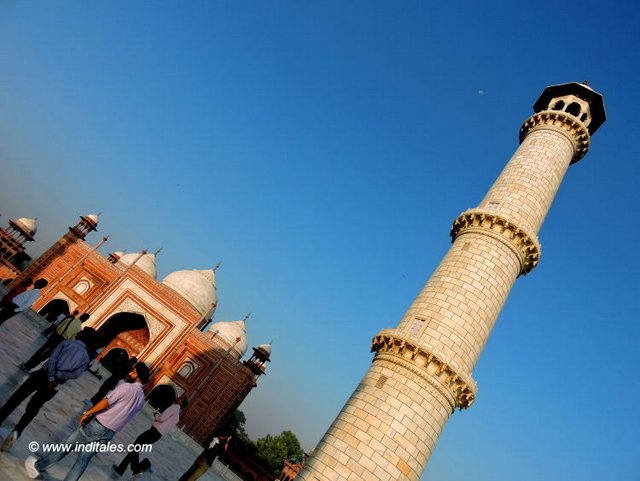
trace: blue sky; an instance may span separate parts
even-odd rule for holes
[[[473,375],[479,386],[478,400],[470,410],[452,415],[422,480],[637,480],[640,475],[637,404],[640,388],[635,363],[640,335],[636,312],[638,260],[634,243],[638,235],[637,137],[640,10],[634,2],[460,2],[448,5],[443,2],[19,2],[0,2],[0,221],[22,216],[39,217],[39,231],[31,252],[38,254],[82,214],[102,212],[100,233],[112,236],[104,251],[164,248],[158,259],[159,279],[178,269],[203,269],[223,261],[217,276],[219,299],[215,320],[235,320],[253,311],[248,330],[251,345],[274,340],[272,366],[243,405],[252,437],[293,429],[308,450],[314,447],[368,367],[370,339],[382,328],[395,325],[447,250],[450,224],[461,211],[476,205],[517,147],[518,129],[546,85],[587,79],[605,98],[609,119],[595,135],[588,155],[569,170],[540,234],[543,252],[540,266],[515,286]]]

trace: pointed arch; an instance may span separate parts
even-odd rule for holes
[[[70,307],[66,300],[60,299],[53,299],[46,304],[43,308],[38,311],[38,313],[50,322],[55,321],[57,317],[61,314],[68,315],[70,312]]]

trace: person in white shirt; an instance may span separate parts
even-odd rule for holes
[[[3,304],[0,310],[0,324],[1,326],[4,322],[18,313],[29,309],[38,298],[41,290],[48,285],[48,281],[44,279],[39,279],[33,283],[33,288],[25,291],[12,298],[10,302]]]
[[[201,477],[213,464],[216,458],[228,452],[229,447],[233,436],[215,436],[209,445],[196,459],[188,470],[180,477],[179,481],[195,481]]]
[[[133,443],[136,445],[149,445],[155,443],[164,435],[170,432],[179,422],[181,411],[187,407],[188,403],[186,396],[181,396],[170,406],[163,411],[155,413],[152,427],[138,436]],[[130,464],[134,476],[142,471],[138,452],[129,452],[119,465],[113,465],[113,470],[122,477]]]

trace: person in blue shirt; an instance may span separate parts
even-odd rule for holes
[[[88,350],[92,349],[96,341],[96,331],[91,328],[86,328],[79,332],[74,340],[65,340],[55,348],[46,364],[40,369],[31,374],[6,402],[0,409],[0,424],[30,395],[34,393],[27,405],[22,417],[2,444],[0,450],[6,450],[10,448],[15,440],[19,437],[24,429],[37,415],[44,404],[54,397],[57,392],[57,386],[69,380],[78,378],[87,368],[90,360]]]

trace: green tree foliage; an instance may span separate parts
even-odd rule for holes
[[[250,440],[245,430],[244,425],[246,421],[246,417],[243,412],[239,410],[235,410],[231,416],[222,432],[233,436],[232,442],[237,450],[250,456],[254,456],[276,475],[280,472],[282,465],[282,461],[286,459],[300,459],[304,454],[298,439],[294,433],[288,430],[283,431],[281,434],[275,436],[270,434],[254,442]]]
[[[257,449],[256,453],[257,457],[264,461],[269,468],[276,474],[280,472],[283,460],[302,457],[303,451],[299,442],[296,436],[293,432],[287,430],[278,435],[274,436],[269,434],[263,438],[259,438],[255,443]]]
[[[227,427],[230,433],[235,438],[243,442],[251,442],[245,430],[244,426],[246,422],[246,417],[244,413],[240,410],[236,409],[232,415],[228,423]]]
[[[256,446],[250,439],[245,430],[244,425],[246,421],[246,416],[241,410],[236,409],[230,418],[224,430],[225,433],[233,436],[232,444],[236,447],[238,451],[242,452],[249,455],[255,455],[256,451]]]

